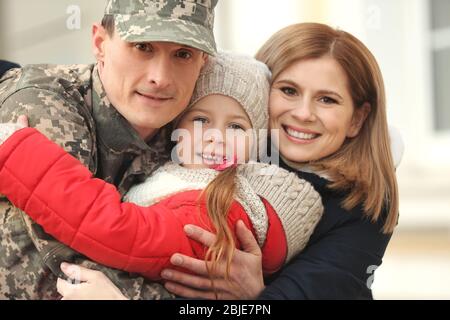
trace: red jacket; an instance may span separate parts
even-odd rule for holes
[[[212,230],[204,202],[200,203],[200,209],[197,201],[200,191],[188,191],[177,194],[149,207],[143,207],[130,203],[122,203],[120,194],[114,186],[103,181],[92,177],[92,173],[77,160],[36,130],[31,128],[26,128],[17,132],[0,146],[0,194],[4,194],[16,206],[24,211],[50,234],[60,241],[101,264],[131,272],[140,273],[151,279],[158,280],[162,269],[172,267],[169,260],[172,254],[179,253],[202,259],[206,252],[204,246],[186,236],[183,227],[187,224],[197,225],[208,230]],[[266,273],[273,273],[281,267],[286,257],[287,247],[285,235],[280,221],[276,213],[269,203],[263,199],[269,217],[269,226],[265,243],[262,249],[263,255],[263,268]],[[227,217],[232,231],[238,220],[242,220],[255,234],[250,220],[240,204],[235,200]]]

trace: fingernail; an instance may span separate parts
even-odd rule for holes
[[[75,271],[75,267],[72,265],[68,263],[62,262],[60,268],[61,266],[61,268],[65,273],[69,275],[73,275]]]
[[[164,270],[161,275],[162,275],[163,278],[168,279],[172,278],[172,272],[168,270]]]
[[[191,235],[193,234],[194,230],[191,225],[185,225],[184,230],[186,233],[186,234]]]
[[[67,271],[67,270],[69,266],[69,264],[65,262],[62,262],[60,266],[60,267],[63,271]]]
[[[183,262],[183,258],[181,256],[177,255],[172,258],[172,263],[176,265],[181,265]]]

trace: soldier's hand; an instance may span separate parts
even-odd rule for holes
[[[2,144],[11,136],[17,131],[26,127],[28,127],[28,120],[26,116],[20,115],[16,123],[4,123],[0,124],[0,145]]]
[[[74,283],[72,283],[63,279],[59,278],[57,282],[57,290],[62,296],[62,300],[128,300],[121,292],[102,272],[89,269],[76,265],[65,263],[61,263],[61,269],[68,277],[74,281]]]
[[[236,226],[236,233],[239,241],[242,245],[244,251],[236,250],[232,261],[230,273],[230,281],[225,280],[226,262],[219,264],[217,274],[214,275],[214,287],[217,291],[217,298],[213,288],[206,267],[205,261],[179,254],[174,254],[171,258],[171,263],[175,265],[191,271],[194,275],[170,269],[163,270],[162,277],[167,280],[165,287],[174,294],[187,298],[216,299],[255,299],[261,293],[264,288],[262,265],[262,254],[256,240],[250,230],[248,230],[243,222],[239,221]],[[215,235],[197,226],[186,226],[185,230],[189,237],[201,243],[206,246],[212,245],[215,239]]]

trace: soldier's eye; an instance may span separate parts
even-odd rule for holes
[[[185,49],[181,49],[176,52],[176,57],[183,59],[187,59],[185,60],[192,58],[193,54],[189,50]]]
[[[134,47],[140,51],[147,52],[151,52],[152,50],[152,48],[150,44],[146,43],[136,43]]]

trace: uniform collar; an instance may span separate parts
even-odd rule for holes
[[[92,85],[93,89],[92,99],[93,111],[93,116],[96,124],[97,136],[106,147],[118,153],[125,152],[141,152],[149,149],[149,145],[144,141],[120,113],[116,109],[110,102],[107,96],[99,76],[98,67],[96,64],[93,71],[93,81]]]

